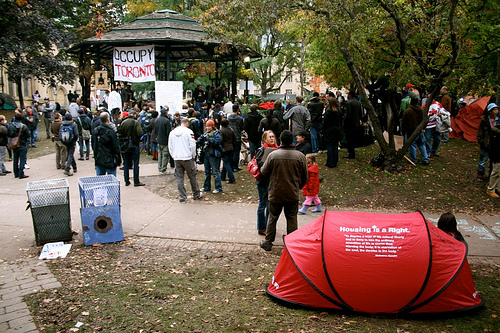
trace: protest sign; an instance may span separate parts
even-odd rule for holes
[[[155,56],[154,45],[148,46],[126,47],[114,47],[113,54],[114,81],[140,82],[155,81]]]

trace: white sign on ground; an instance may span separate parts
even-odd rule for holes
[[[169,106],[169,114],[173,114],[177,111],[181,112],[183,101],[183,81],[156,81],[155,84],[156,111],[160,111],[161,106]]]

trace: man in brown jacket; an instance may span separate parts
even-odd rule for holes
[[[56,155],[55,159],[56,163],[56,169],[63,169],[65,166],[67,158],[67,153],[66,146],[60,142],[59,136],[59,132],[62,124],[62,119],[61,114],[56,112],[54,115],[54,121],[51,126],[51,131],[53,135],[52,140],[54,144]]]
[[[297,219],[299,196],[300,190],[305,186],[308,177],[307,164],[304,154],[296,150],[293,144],[293,135],[291,131],[285,129],[280,136],[281,144],[280,148],[270,153],[261,169],[261,174],[269,178],[269,214],[265,240],[260,242],[260,247],[266,251],[271,251],[276,234],[276,224],[281,213],[283,210],[287,221],[287,234],[289,234],[297,229]]]

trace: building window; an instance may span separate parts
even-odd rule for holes
[[[261,94],[260,90],[254,90],[254,95],[260,95]]]
[[[24,77],[22,82],[23,86],[23,93],[24,97],[32,97],[30,96],[29,95],[29,90],[28,92],[29,85],[28,80],[25,78]]]
[[[12,97],[16,97],[17,95],[14,82],[13,82],[10,80],[8,80],[8,89],[9,93]]]
[[[292,93],[292,89],[286,89],[285,94],[287,95],[291,95]]]
[[[293,73],[292,71],[288,71],[287,74],[286,82],[292,83],[293,81]]]

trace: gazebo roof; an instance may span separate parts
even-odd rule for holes
[[[133,21],[112,29],[104,34],[101,38],[94,36],[86,39],[79,43],[72,46],[67,52],[71,54],[77,54],[82,51],[97,55],[102,59],[111,59],[114,47],[146,45],[155,45],[157,59],[165,59],[166,51],[170,51],[170,61],[226,61],[232,58],[232,54],[217,54],[215,49],[223,42],[231,45],[230,39],[216,39],[209,37],[205,30],[205,27],[192,18],[171,10],[161,10],[151,14],[140,17]],[[259,54],[247,48],[245,55],[252,57],[259,57]]]

